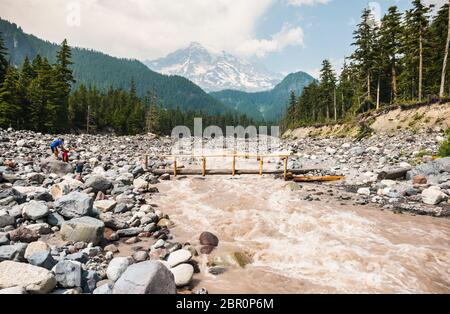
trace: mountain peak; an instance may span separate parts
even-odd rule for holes
[[[188,48],[191,49],[202,49],[206,50],[206,48],[201,44],[198,42],[194,41],[190,43]]]
[[[271,89],[280,82],[283,76],[269,71],[260,66],[251,63],[245,60],[224,51],[219,52],[213,49],[209,49],[200,43],[195,41],[190,43],[187,48],[177,50],[163,58],[152,61],[146,61],[145,64],[151,69],[158,72],[169,75],[177,75],[186,77],[207,91],[218,91],[228,89],[242,90],[251,92],[260,91]]]

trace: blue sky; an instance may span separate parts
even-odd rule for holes
[[[313,6],[289,7],[277,2],[270,11],[263,17],[258,27],[258,35],[262,37],[267,36],[286,22],[299,26],[303,29],[304,35],[303,46],[289,46],[281,52],[270,54],[260,61],[272,70],[280,72],[291,72],[297,70],[304,70],[317,76],[322,60],[326,58],[331,60],[337,68],[341,66],[345,56],[349,56],[352,52],[353,32],[360,19],[361,11],[373,1],[355,0],[333,0],[326,4],[317,4]],[[402,12],[410,7],[410,0],[379,0],[378,4],[382,15],[391,5],[397,5]]]
[[[317,76],[322,60],[328,57],[337,69],[342,65],[344,57],[351,54],[352,33],[359,20],[362,10],[372,2],[375,8],[379,8],[381,15],[392,5],[397,5],[403,11],[410,6],[411,0],[380,0],[376,1],[356,0],[0,0],[0,16],[18,24],[24,31],[50,41],[59,43],[67,37],[70,45],[98,50],[114,56],[144,60],[150,60],[160,58],[178,49],[186,47],[194,40],[213,50],[224,50],[265,66],[270,70],[287,74],[291,72],[302,70]],[[421,0],[425,2],[441,5],[447,0]]]

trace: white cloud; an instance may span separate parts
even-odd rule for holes
[[[304,42],[304,35],[303,31],[300,27],[296,27],[286,24],[285,24],[280,32],[277,33],[272,36],[271,39],[252,39],[245,42],[238,48],[236,52],[242,55],[247,56],[251,56],[255,55],[259,58],[265,57],[268,53],[281,51],[285,48],[289,46],[303,46]]]
[[[287,0],[287,3],[291,5],[298,6],[307,5],[305,6],[310,6],[318,4],[326,4],[330,2],[332,0]]]
[[[289,46],[304,46],[304,35],[301,26],[285,24],[277,33],[260,37],[256,37],[257,25],[275,3],[295,6],[325,4],[332,0],[63,0],[0,0],[1,17],[16,23],[26,31],[47,40],[60,43],[66,37],[71,45],[95,49],[118,57],[135,58],[142,60],[159,58],[194,41],[218,50],[224,50],[249,57],[254,56],[263,57],[270,53],[279,52]]]
[[[247,43],[255,38],[257,22],[277,0],[170,0],[75,0],[71,1],[51,0],[0,0],[0,16],[21,25],[25,31],[54,42],[60,42],[66,37],[71,45],[92,48],[117,56],[142,59],[150,59],[160,57],[179,48],[186,46],[193,40],[214,48],[235,51],[243,44]],[[79,27],[67,21],[78,21],[72,18],[74,5],[69,11],[68,4],[79,4],[81,14]],[[276,40],[282,41],[282,37]]]

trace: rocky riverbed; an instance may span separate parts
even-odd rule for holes
[[[64,139],[71,150],[69,165],[53,160],[48,145],[55,136],[24,131],[0,130],[0,289],[0,293],[62,293],[67,294],[90,293],[98,294],[129,293],[207,293],[200,282],[192,280],[202,272],[218,277],[228,268],[243,267],[253,261],[244,251],[213,255],[222,240],[205,228],[192,230],[190,236],[177,239],[171,232],[173,226],[184,222],[172,220],[163,207],[157,202],[161,185],[167,189],[171,175],[155,176],[144,169],[144,153],[149,154],[148,169],[163,169],[171,166],[172,162],[156,156],[170,153],[173,144],[171,139],[147,135],[124,137],[96,135],[65,135]],[[277,149],[299,155],[290,159],[289,168],[315,168],[314,174],[322,175],[337,174],[347,176],[344,181],[331,184],[306,184],[288,183],[287,188],[292,191],[303,191],[295,196],[305,202],[339,202],[339,206],[358,206],[446,218],[450,213],[450,159],[433,159],[439,143],[443,138],[441,133],[403,133],[393,135],[376,135],[358,142],[343,138],[290,140],[282,141]],[[74,172],[74,165],[80,162],[84,165],[80,180]],[[273,159],[271,166],[282,168],[281,162]],[[199,162],[186,162],[185,167]],[[182,182],[183,177],[177,177],[177,182]]]

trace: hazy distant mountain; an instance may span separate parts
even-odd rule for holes
[[[80,84],[95,86],[104,91],[111,87],[129,89],[131,81],[134,80],[138,94],[143,96],[150,90],[155,92],[161,104],[169,108],[179,107],[183,110],[192,110],[210,113],[222,113],[227,112],[231,110],[206,93],[198,86],[184,77],[163,75],[150,70],[147,66],[136,60],[116,58],[93,50],[77,48],[72,48],[72,55],[74,75],[77,82],[76,86]],[[8,52],[8,58],[13,65],[20,66],[26,56],[32,59],[38,54],[49,59],[52,64],[55,60],[56,53],[59,49],[59,45],[40,39],[33,35],[24,33],[21,28],[14,24],[0,18],[0,31],[3,36]]]
[[[226,90],[218,92],[212,92],[211,95],[224,104],[229,106],[256,119],[263,119],[274,122],[278,120],[287,106],[291,91],[294,91],[298,97],[306,86],[307,86],[315,80],[312,76],[304,72],[291,73],[280,83],[276,87],[269,91],[250,93],[234,90]]]
[[[253,92],[257,91],[270,90],[284,78],[281,74],[272,73],[261,66],[256,65],[235,56],[224,51],[219,52],[207,49],[198,43],[194,42],[187,48],[178,50],[160,59],[152,61],[146,61],[145,64],[151,69],[158,72],[169,75],[177,75],[185,77],[189,79],[207,91],[218,91],[226,89],[232,89]]]

